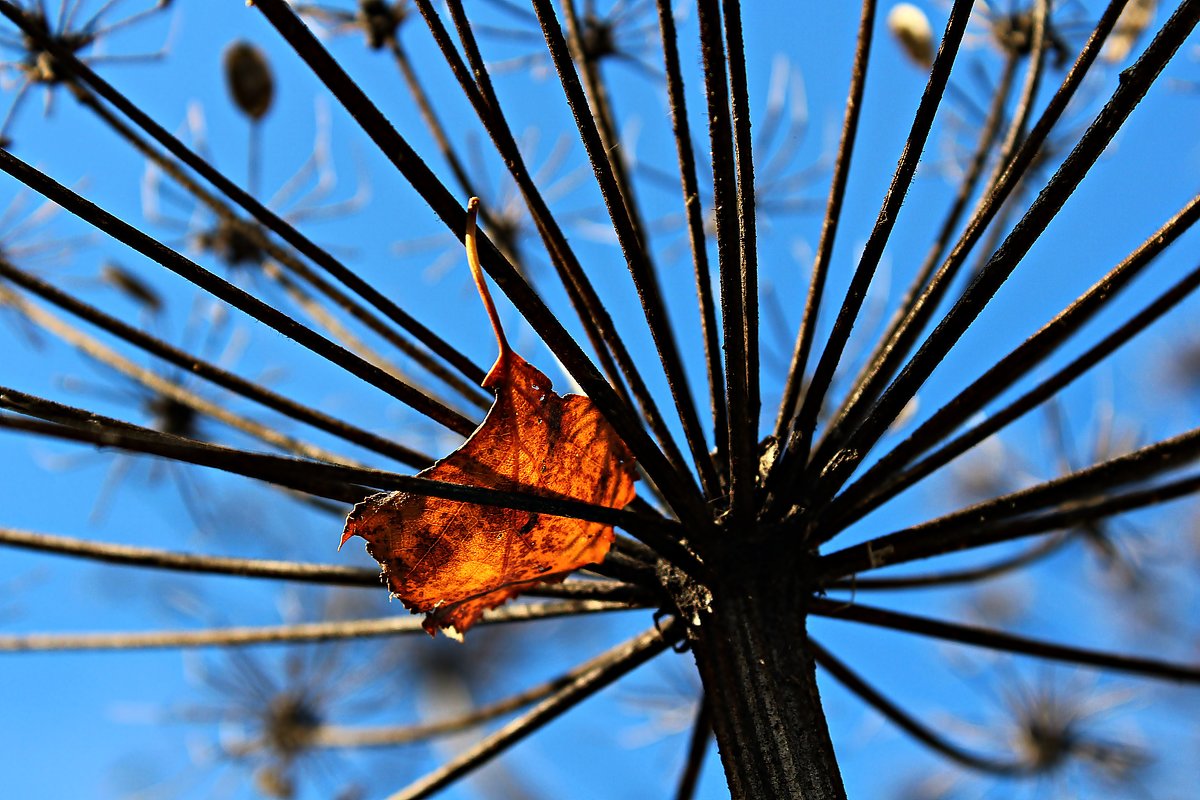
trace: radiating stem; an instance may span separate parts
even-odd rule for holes
[[[1200,219],[1200,195],[1196,197],[1070,305],[964,389],[875,464],[834,500],[823,516],[839,525],[848,524],[936,468],[983,440],[1057,392],[1184,300],[1200,285],[1200,266],[1187,274],[1112,332],[1024,395],[942,447],[935,454],[907,470],[900,469],[944,438],[1048,357],[1120,294],[1125,287],[1183,234]],[[832,529],[818,538],[825,540],[834,533]]]
[[[804,382],[818,317],[841,215],[845,192],[854,151],[871,48],[877,0],[863,0],[856,47],[842,129],[816,255],[814,261],[804,310],[776,421],[775,434],[778,441],[785,441],[793,423]]]
[[[809,640],[817,664],[827,671],[846,687],[912,737],[941,755],[967,768],[994,775],[1012,776],[1034,771],[1037,766],[1018,760],[1006,760],[984,757],[971,753],[950,742],[929,726],[922,723],[865,681],[847,665],[816,643]]]
[[[1134,65],[1121,73],[1121,79],[1114,93],[1065,161],[973,282],[945,316],[866,415],[863,423],[839,448],[846,456],[824,466],[816,501],[829,497],[842,485],[973,322],[1028,253],[1109,144],[1200,19],[1200,0],[1184,0]],[[1031,134],[1005,175],[1010,176],[1035,135]]]
[[[819,598],[812,601],[812,614],[867,624],[1005,652],[1017,653],[1070,664],[1128,673],[1144,677],[1188,683],[1200,683],[1200,666],[1176,664],[1155,659],[1116,654],[1063,645],[974,626],[943,622],[923,617],[856,604],[849,605]]]
[[[831,331],[804,396],[793,432],[770,477],[769,487],[777,497],[790,495],[789,491],[805,467],[818,416],[856,320],[910,186],[938,110],[970,16],[970,0],[956,0],[952,8],[938,53],[888,189],[883,200],[877,219],[865,244]],[[785,502],[779,512],[786,513],[792,504]],[[815,463],[820,468],[822,455],[817,454]]]
[[[345,349],[198,265],[127,223],[117,218],[5,151],[0,151],[0,169],[110,236],[190,281],[211,294],[294,340],[364,381],[382,390],[450,429],[465,436],[474,431],[475,424],[422,392]]]
[[[426,633],[417,617],[392,617],[376,619],[345,620],[265,626],[199,630],[99,633],[45,633],[0,635],[0,652],[122,651],[145,649],[247,646],[255,644],[278,643],[292,644]],[[555,603],[531,603],[515,604],[486,612],[474,625],[499,624],[626,610],[631,607],[626,604],[601,601],[568,601]]]
[[[252,383],[134,328],[26,272],[17,268],[0,258],[0,276],[106,331],[167,362],[289,417],[414,467],[423,468],[433,461],[429,456],[337,419]]]
[[[724,373],[721,361],[720,332],[712,290],[703,211],[701,202],[680,62],[673,9],[669,0],[656,0],[663,47],[668,94],[671,109],[673,133],[677,151],[689,241],[692,254],[704,347],[717,464],[722,474],[728,466],[728,423]]]
[[[712,497],[717,491],[718,483],[699,424],[695,405],[683,366],[676,335],[670,321],[657,274],[637,211],[637,205],[618,153],[613,153],[605,133],[602,115],[608,106],[599,104],[600,116],[592,113],[549,0],[532,0],[543,30],[550,53],[593,169],[634,284],[692,453],[692,458],[707,494]],[[592,90],[601,92],[602,80],[593,72]],[[672,441],[668,432],[664,448],[670,456],[674,447],[667,444]]]
[[[488,736],[450,762],[404,789],[390,796],[387,800],[419,800],[430,796],[478,768],[610,683],[667,649],[677,636],[677,631],[652,629],[610,650],[596,661],[596,666],[579,676],[570,684],[549,697],[529,712]]]

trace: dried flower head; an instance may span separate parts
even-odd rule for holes
[[[275,84],[270,65],[261,49],[248,41],[238,41],[231,44],[224,53],[223,62],[226,86],[233,101],[239,110],[253,121],[258,122],[268,113],[274,100]]]

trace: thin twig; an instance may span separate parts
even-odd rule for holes
[[[105,211],[6,151],[0,150],[0,169],[105,233],[241,311],[269,326],[369,384],[400,400],[431,419],[464,436],[468,435],[477,427],[474,423],[412,386],[400,380],[203,268],[134,227]]]
[[[1020,263],[1069,198],[1200,19],[1200,0],[1184,0],[1134,65],[1121,73],[1122,78],[1110,99],[1073,150],[990,260],[865,416],[863,424],[849,436],[839,450],[844,455],[823,468],[817,502],[832,495],[842,485],[973,322]],[[1014,159],[1014,165],[1034,138],[1033,133]],[[1010,166],[1005,179],[1014,171]]]
[[[407,616],[357,620],[342,620],[269,626],[252,626],[199,630],[97,633],[34,634],[0,635],[0,652],[102,651],[145,649],[212,647],[228,647],[270,643],[286,643],[290,644],[425,633],[421,619]],[[635,607],[628,604],[602,601],[566,601],[554,603],[532,603],[516,604],[486,612],[476,625],[522,622],[586,614],[628,610]]]
[[[775,428],[776,441],[785,441],[797,412],[825,285],[840,220],[847,182],[854,151],[873,36],[876,0],[863,0],[856,46],[841,135],[819,240],[804,310],[784,388]]]
[[[1068,646],[980,627],[948,622],[857,604],[847,604],[815,597],[810,603],[809,610],[815,615],[867,624],[1006,652],[1019,653],[1045,659],[1127,673],[1152,678],[1189,683],[1200,683],[1200,667]]]
[[[721,361],[720,335],[712,289],[704,222],[704,213],[701,201],[679,55],[674,13],[670,0],[656,0],[663,48],[668,95],[671,111],[673,133],[677,151],[689,241],[693,260],[703,340],[717,463],[722,471],[728,465],[727,408],[724,385],[724,373]]]
[[[1052,339],[1059,333],[1055,328],[1062,315],[1054,320],[959,395],[964,401],[953,400],[921,426],[900,445],[905,451],[887,454],[879,462],[886,470],[873,468],[834,500],[829,513],[830,526],[826,532],[817,532],[817,539],[828,540],[841,527],[860,517],[1010,424],[1055,395],[1175,307],[1200,287],[1200,269],[1199,265],[1161,294],[1152,302],[1086,351],[1011,402],[906,469],[898,469],[926,447],[938,442],[970,416],[960,412],[979,401],[979,409],[993,396],[1011,384],[1015,376],[1005,369],[1020,365],[1037,352],[1041,343],[1033,341],[1043,335]],[[934,435],[927,435],[943,426],[943,430]]]
[[[1030,773],[1037,766],[1020,760],[1002,760],[973,754],[948,741],[933,729],[918,720],[870,685],[844,663],[810,638],[807,643],[817,663],[853,693],[915,739],[940,754],[960,765],[989,774],[1010,776]]]
[[[665,650],[680,635],[679,626],[674,625],[666,630],[652,629],[606,652],[596,666],[519,718],[504,726],[438,769],[391,796],[387,800],[420,800],[433,794],[486,763],[588,697]]]
[[[769,487],[777,491],[792,484],[804,469],[819,413],[846,345],[911,183],[938,110],[970,16],[971,0],[956,0],[951,10],[940,47],[891,182],[883,200],[878,216],[864,247],[829,336],[804,395],[794,429],[783,452],[772,470]]]
[[[637,293],[692,454],[692,459],[703,481],[705,491],[710,497],[717,492],[718,484],[701,428],[675,335],[662,294],[657,274],[636,209],[631,187],[618,166],[621,158],[606,147],[605,135],[589,105],[552,5],[546,0],[533,0],[533,8],[538,17],[552,60],[589,159]],[[600,83],[597,75],[591,89],[598,92]],[[664,443],[664,448],[670,457],[675,449]]]

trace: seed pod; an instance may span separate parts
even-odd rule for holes
[[[164,303],[160,294],[136,274],[117,264],[109,262],[102,265],[100,273],[100,280],[110,285],[125,294],[128,298],[141,305],[147,311],[152,314],[157,314],[162,310]]]
[[[223,60],[227,87],[235,105],[254,122],[261,120],[270,109],[274,95],[274,81],[271,70],[265,56],[259,48],[248,42],[237,40],[226,49]]]
[[[934,51],[932,30],[926,14],[918,7],[910,3],[899,3],[892,8],[887,17],[888,28],[905,53],[913,62],[922,67],[928,69],[932,66]]]

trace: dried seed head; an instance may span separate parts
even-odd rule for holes
[[[265,56],[261,50],[249,42],[239,41],[233,43],[226,49],[223,60],[227,87],[236,106],[253,121],[257,122],[263,118],[271,107],[275,91],[273,75]]]
[[[934,51],[932,30],[926,14],[918,7],[910,3],[899,3],[892,8],[887,17],[888,28],[905,53],[914,63],[927,69],[932,66]]]
[[[163,433],[197,439],[197,428],[199,421],[199,412],[194,408],[175,398],[162,394],[152,394],[144,403],[146,412],[151,416],[151,427]]]
[[[130,299],[142,306],[145,310],[153,314],[157,314],[162,310],[164,303],[160,294],[136,274],[115,263],[110,262],[103,265],[100,272],[100,280],[122,292]]]
[[[1001,50],[1022,57],[1029,57],[1032,53],[1035,36],[1036,17],[1034,9],[1030,9],[997,16],[991,19],[990,26],[991,36]],[[1072,49],[1065,40],[1048,19],[1045,34],[1047,47],[1053,58],[1053,64],[1056,69],[1062,69],[1072,56]]]
[[[409,10],[406,2],[394,2],[390,4],[384,0],[359,0],[359,10],[356,18],[365,33],[368,45],[372,49],[378,50],[395,41],[399,27],[408,18]]]
[[[1131,0],[1122,11],[1111,34],[1105,44],[1101,58],[1110,64],[1124,61],[1144,32],[1154,19],[1157,4],[1157,0]]]
[[[210,253],[229,267],[259,267],[265,264],[268,258],[259,232],[248,222],[234,218],[222,217],[212,228],[202,231],[194,237],[194,245],[202,252]]]

